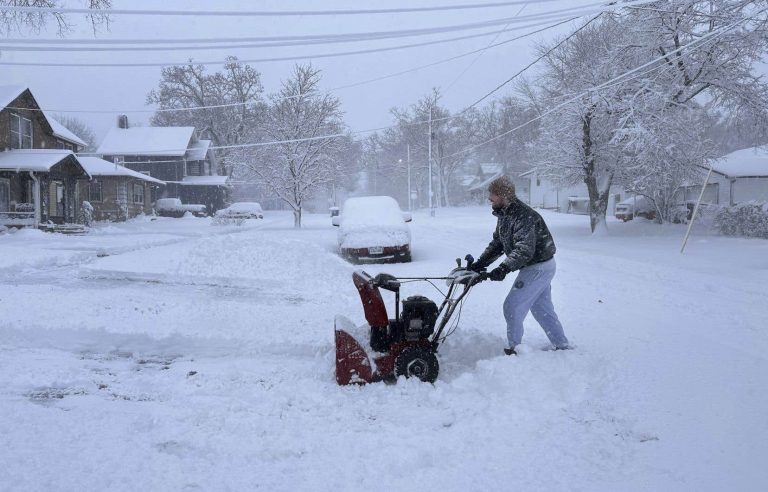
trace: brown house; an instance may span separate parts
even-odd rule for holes
[[[152,197],[158,188],[165,185],[163,181],[97,157],[78,157],[79,161],[92,178],[90,182],[79,181],[79,195],[83,201],[89,202],[93,208],[93,220],[114,220],[121,221],[142,214],[150,214],[152,210]]]
[[[21,86],[0,86],[0,225],[11,226],[39,226],[49,224],[76,223],[80,206],[77,183],[81,180],[89,180],[90,176],[74,154],[87,144],[42,111],[28,88]]]
[[[102,155],[104,159],[122,164],[126,167],[164,181],[167,185],[153,198],[179,198],[183,204],[200,204],[205,206],[210,214],[223,207],[228,200],[230,189],[227,176],[219,176],[215,174],[215,154],[210,148],[210,140],[201,140],[196,137],[195,127],[129,127],[127,116],[121,115],[118,119],[118,126],[109,131],[98,148],[97,153]]]

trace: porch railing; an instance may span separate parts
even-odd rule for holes
[[[0,212],[0,225],[8,227],[26,227],[35,225],[35,213],[34,212]]]

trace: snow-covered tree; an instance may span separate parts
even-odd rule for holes
[[[281,143],[248,148],[239,153],[247,169],[293,210],[295,227],[301,227],[303,203],[318,190],[331,184],[340,174],[340,163],[347,162],[353,143],[343,123],[340,99],[333,96],[319,93],[320,71],[310,65],[296,65],[290,78],[283,81],[281,90],[271,96],[262,128],[264,140]]]
[[[203,65],[172,66],[163,68],[158,88],[151,91],[147,97],[147,104],[157,104],[159,108],[150,122],[155,126],[195,126],[201,138],[210,138],[214,146],[227,146],[256,141],[266,108],[262,95],[263,91],[260,73],[251,66],[242,64],[234,57],[229,57],[223,71],[209,74]],[[230,157],[232,150],[225,148],[216,151],[219,175],[231,175],[235,163]],[[206,109],[182,109],[204,107]]]
[[[532,158],[541,175],[562,185],[586,184],[590,200],[590,222],[593,231],[604,225],[610,187],[618,170],[623,164],[624,155],[618,142],[614,138],[620,127],[618,109],[624,96],[631,88],[615,86],[597,92],[591,92],[547,115],[541,121],[539,138],[531,150]],[[617,48],[625,40],[622,25],[614,18],[607,18],[600,22],[593,22],[583,27],[566,42],[554,49],[559,41],[540,47],[543,53],[550,52],[543,58],[544,66],[541,76],[537,81],[536,106],[545,110],[556,108],[564,100],[610,80],[635,66],[637,62]]]
[[[535,150],[541,169],[553,180],[570,183],[585,182],[589,192],[592,231],[604,224],[609,188],[616,181],[657,197],[667,211],[675,188],[691,175],[696,166],[712,156],[712,148],[706,139],[706,125],[699,124],[707,113],[720,111],[732,118],[752,117],[762,121],[768,113],[766,84],[754,73],[755,64],[766,51],[766,2],[672,0],[607,14],[583,27],[565,42],[542,47],[547,53],[544,69],[535,95],[538,107],[558,109],[542,120],[542,133]],[[562,107],[562,103],[580,94],[579,98]]]

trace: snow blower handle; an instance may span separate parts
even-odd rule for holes
[[[465,259],[467,263],[466,268],[467,270],[471,270],[472,268],[472,266],[475,260],[473,256],[471,254],[467,254],[465,257]]]

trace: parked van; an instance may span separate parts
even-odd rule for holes
[[[654,205],[644,196],[634,196],[618,203],[615,207],[615,216],[616,218],[625,222],[631,220],[637,216],[652,220],[656,218],[656,211]]]

